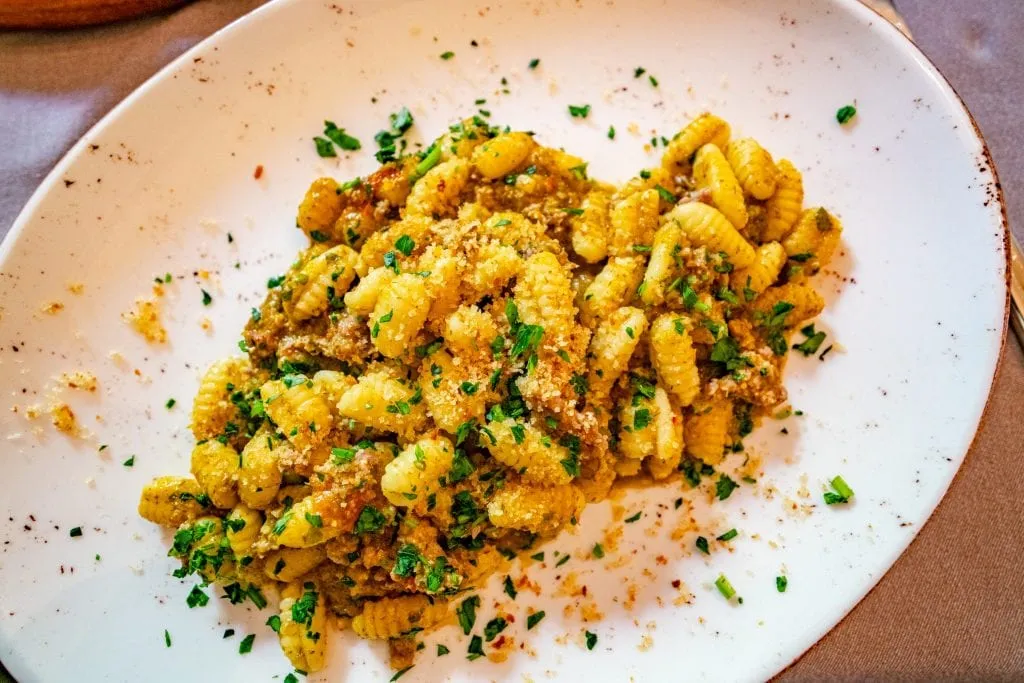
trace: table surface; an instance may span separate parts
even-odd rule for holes
[[[1024,507],[1016,498],[1024,488],[1024,421],[1019,405],[1024,392],[1024,354],[1011,333],[1005,347],[989,406],[971,452],[943,502],[909,549],[858,607],[818,644],[779,677],[779,681],[878,680],[1024,680],[1024,591],[1019,589],[1019,563],[1024,554]],[[4,235],[32,192],[67,149],[103,115],[162,66],[217,29],[261,4],[263,0],[202,0],[176,11],[107,27],[61,32],[0,34],[0,178],[0,235]],[[970,3],[960,0],[895,0],[918,43],[946,75],[970,107],[988,141],[1005,190],[1011,227],[1019,240],[1024,238],[1024,133],[1019,124],[1019,102],[1024,89],[1024,8],[1022,0],[992,0]]]

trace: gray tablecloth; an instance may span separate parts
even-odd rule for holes
[[[974,446],[945,500],[913,545],[862,603],[832,632],[779,678],[784,681],[837,680],[1024,680],[1024,594],[1018,578],[1024,553],[1024,466],[1024,420],[1019,401],[1024,394],[1024,355],[1012,335],[1008,340],[989,407]],[[177,11],[109,27],[65,32],[0,34],[0,232],[6,231],[35,187],[71,144],[108,110],[163,65],[217,29],[256,6],[262,0],[202,0]],[[1024,78],[1024,0],[896,0],[916,38],[966,100],[989,141],[1007,195],[1011,224],[1019,239],[1024,237],[1024,129],[1020,126]]]

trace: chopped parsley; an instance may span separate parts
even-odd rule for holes
[[[490,642],[507,627],[508,623],[503,617],[496,617],[488,622],[485,626],[484,631],[484,635],[487,642]]]
[[[716,540],[721,541],[727,541],[731,540],[736,537],[738,533],[737,529],[733,528],[718,536]]]
[[[504,579],[503,584],[504,591],[512,600],[516,599],[518,593],[510,577],[511,576],[506,575]]]
[[[475,383],[467,381],[463,381],[460,386],[460,390],[465,394],[469,396],[474,395],[477,391],[479,387],[479,383]]]
[[[836,120],[842,125],[848,122],[856,115],[857,111],[855,107],[851,105],[845,105],[837,110],[836,115]]]
[[[171,637],[168,630],[164,629],[164,639],[166,647],[169,648],[172,646],[172,642]]]
[[[575,118],[587,118],[591,110],[591,105],[587,104],[583,105],[568,105],[568,110],[571,116]]]
[[[708,542],[706,538],[702,536],[698,536],[696,540],[695,544],[698,549],[705,554],[710,554],[709,549]]]
[[[332,464],[339,465],[346,463],[351,462],[355,459],[356,450],[351,448],[333,447],[331,450],[331,454]]]
[[[337,156],[332,142],[328,139],[316,136],[313,139],[317,153],[321,158],[329,158]]]
[[[239,649],[239,654],[248,654],[252,649],[256,636],[255,634],[249,634],[240,642]]]
[[[780,575],[776,577],[776,586],[778,593],[785,593],[788,585],[788,577]]]
[[[473,595],[462,601],[456,610],[459,623],[465,635],[469,635],[476,621],[476,611],[481,602],[479,596]]]
[[[678,197],[666,188],[659,184],[655,185],[655,189],[662,200],[671,204],[674,204],[678,202]]]
[[[389,683],[393,683],[402,677],[406,673],[413,668],[414,665],[410,665],[399,670],[393,675],[389,681]]]
[[[410,256],[415,247],[415,242],[409,235],[404,234],[395,241],[395,248],[406,256]]]
[[[189,608],[202,607],[208,604],[209,600],[209,596],[197,585],[192,588],[186,599],[186,602]]]
[[[205,306],[209,306],[212,302],[212,297],[206,289],[201,289],[202,297],[202,304]]]
[[[133,455],[130,457],[122,463],[124,467],[133,467],[134,465],[135,459],[135,455]]]
[[[532,70],[536,69],[539,65],[540,63],[540,59],[538,58],[534,58],[530,60],[528,64],[528,68]]]
[[[359,140],[347,134],[343,128],[338,128],[334,122],[330,121],[325,121],[324,135],[340,148],[347,151],[355,151],[361,149],[361,144]]]
[[[600,543],[596,543],[592,549],[592,555],[596,558],[600,559],[605,557],[605,552],[602,545]]]
[[[446,51],[440,55],[441,59],[446,61],[452,59],[455,55],[455,53],[451,51]]]
[[[593,650],[596,645],[598,638],[597,634],[593,633],[589,631],[585,631],[585,636],[586,648],[589,650]]]
[[[449,648],[442,644],[437,644],[437,655],[438,657],[446,655],[450,653]]]
[[[803,342],[793,345],[793,349],[801,352],[805,356],[815,355],[826,337],[826,333],[821,331],[815,331],[814,323],[804,327],[799,331],[807,337]]]
[[[478,635],[473,635],[467,650],[467,659],[473,661],[485,655],[484,654],[482,638]]]
[[[546,613],[543,611],[539,611],[532,614],[528,615],[527,620],[527,630],[531,630],[544,618]]]
[[[545,557],[545,553],[542,551],[537,553],[530,556],[530,558],[536,561],[544,561]]]
[[[614,126],[609,126],[609,128],[607,132],[607,136],[609,140],[614,140],[616,136],[616,131]]]
[[[726,500],[738,486],[737,483],[725,474],[721,474],[716,483],[715,489],[715,493],[719,500]]]
[[[387,522],[386,516],[373,506],[367,505],[361,511],[353,530],[357,535],[379,531]]]
[[[555,565],[556,568],[561,566],[567,563],[571,559],[571,555],[565,554],[562,558],[558,560]]]
[[[174,407],[176,403],[176,399],[172,398],[170,398],[165,404],[166,409],[170,409]]]
[[[73,538],[77,537],[81,537],[83,532],[81,527],[74,527],[69,531],[69,536]]]
[[[649,81],[652,86],[656,88],[658,87],[659,83],[657,79],[652,75],[649,75]]]
[[[644,74],[645,72],[646,74],[646,69],[642,67],[636,67],[634,71],[634,78],[638,78]]]
[[[280,632],[281,625],[281,620],[280,616],[275,614],[268,618],[266,625],[272,629],[276,633]]]
[[[633,523],[639,520],[642,515],[642,511],[640,511],[623,521],[626,523]]]

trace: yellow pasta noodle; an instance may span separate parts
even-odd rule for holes
[[[322,544],[301,548],[284,548],[268,553],[264,559],[264,570],[267,577],[282,582],[291,582],[305,576],[322,563],[326,558],[326,552]]]
[[[512,418],[502,420],[492,421],[486,425],[490,433],[483,439],[483,443],[495,460],[519,472],[524,481],[544,485],[568,484],[574,476],[570,472],[574,466],[574,461],[568,449],[556,442],[533,425],[519,422]]]
[[[464,159],[453,158],[440,164],[429,171],[414,185],[406,203],[406,211],[409,215],[420,216],[444,215],[454,213],[459,196],[468,181],[470,166]]]
[[[706,403],[695,404],[693,413],[686,418],[684,426],[686,437],[686,453],[709,465],[717,465],[723,460],[729,437],[728,433],[732,415],[732,403],[724,400],[717,400]]]
[[[710,143],[700,148],[697,153],[693,168],[694,178],[698,188],[709,190],[712,204],[738,229],[745,228],[748,216],[742,189],[722,151],[715,145]]]
[[[671,140],[662,157],[662,167],[675,171],[691,163],[691,159],[698,149],[707,144],[714,144],[720,148],[725,147],[729,140],[730,130],[728,123],[713,114],[705,113],[693,120],[675,137]]]
[[[677,469],[683,454],[684,445],[683,416],[672,404],[668,394],[662,387],[658,386],[655,390],[654,395],[656,436],[654,454],[646,461],[648,469],[652,477],[657,480],[664,479]]]
[[[393,279],[381,292],[368,322],[371,338],[374,345],[382,354],[390,358],[398,357],[408,350],[411,342],[419,332],[425,322],[431,303],[424,280],[420,275],[402,274]]]
[[[679,204],[666,215],[666,219],[675,221],[689,241],[696,245],[702,245],[714,252],[724,252],[735,268],[745,268],[753,262],[755,257],[754,249],[726,218],[717,209],[698,202]]]
[[[344,393],[338,405],[339,414],[382,431],[408,435],[414,434],[423,424],[426,419],[425,409],[421,401],[416,399],[416,390],[400,382],[383,372],[371,372],[359,378],[357,384]]]
[[[663,314],[652,322],[650,336],[650,352],[651,360],[657,372],[660,383],[675,396],[681,406],[689,406],[700,393],[700,379],[696,364],[696,353],[691,339],[683,320],[671,314]]]
[[[280,447],[284,440],[276,438],[274,431],[265,423],[246,445],[241,454],[241,461],[238,477],[238,493],[243,503],[252,508],[265,509],[273,502],[281,485],[282,475],[279,465],[279,456],[275,449]]]
[[[422,595],[415,595],[393,598],[384,598],[380,600],[365,603],[361,614],[355,617],[352,622],[352,628],[358,636],[367,639],[384,639],[397,638],[414,628],[427,629],[437,624],[446,618],[448,613],[448,605],[442,602],[435,602]]]
[[[669,281],[674,270],[676,257],[681,247],[682,232],[678,224],[673,221],[668,221],[658,229],[654,236],[652,248],[640,294],[641,300],[648,305],[657,305],[663,303],[665,296],[665,288]]]
[[[193,403],[190,426],[194,437],[198,440],[215,438],[224,433],[228,423],[240,421],[237,405],[230,399],[234,391],[247,389],[250,382],[256,375],[247,357],[231,357],[215,363],[205,372],[200,382],[200,386]]]
[[[610,198],[608,194],[599,190],[588,193],[581,206],[582,214],[572,219],[572,227],[571,238],[574,251],[587,263],[597,263],[607,255],[610,226],[609,221],[609,210]]]
[[[487,505],[488,518],[496,527],[522,530],[543,535],[553,533],[574,518],[578,518],[585,504],[585,499],[581,491],[571,484],[543,487],[518,485],[506,486],[496,493]]]
[[[381,487],[384,494],[393,505],[404,507],[411,506],[424,499],[441,487],[441,479],[451,470],[454,450],[451,442],[443,438],[422,439],[406,447],[395,459],[388,463],[381,479]]]
[[[321,670],[325,664],[327,616],[327,606],[317,584],[311,581],[302,583],[290,583],[281,590],[279,639],[282,650],[292,665],[300,671],[313,672]]]
[[[163,476],[154,479],[143,488],[138,508],[140,516],[158,525],[175,528],[204,514],[205,507],[200,501],[204,493],[197,481],[191,477]]]
[[[266,412],[289,441],[300,451],[306,451],[322,442],[333,425],[332,411],[322,397],[313,390],[313,382],[303,375],[287,375],[281,380],[276,380],[265,383],[260,390]]]
[[[285,301],[285,311],[296,320],[303,320],[320,315],[330,307],[342,304],[343,296],[356,275],[355,266],[358,256],[352,249],[344,245],[338,245],[312,258],[297,271],[290,274],[282,291],[288,297]]]
[[[776,281],[786,261],[786,252],[778,242],[769,242],[759,246],[756,251],[754,262],[747,267],[734,271],[731,276],[731,288],[746,301],[751,300]]]
[[[619,441],[619,453],[625,458],[637,460],[642,460],[646,457],[654,455],[657,431],[656,426],[656,407],[652,401],[640,395],[635,395],[630,399],[624,400],[619,413],[620,426]]]
[[[196,480],[216,507],[228,509],[234,506],[238,499],[236,489],[236,484],[239,467],[239,454],[230,446],[215,440],[211,440],[196,445],[192,451],[191,462],[191,471]]]
[[[765,200],[772,196],[776,190],[778,172],[770,154],[752,138],[733,140],[724,148],[724,152],[739,184],[746,193],[758,200]]]
[[[787,304],[792,307],[786,315],[785,320],[786,326],[794,326],[799,323],[817,316],[824,308],[824,299],[811,287],[804,284],[787,283],[767,289],[755,302],[755,321],[758,313],[764,316],[770,315],[778,303]]]
[[[658,222],[659,195],[654,189],[648,189],[629,195],[612,206],[610,213],[610,229],[608,241],[608,255],[613,256],[630,256],[637,253],[636,249],[650,247]]]
[[[511,173],[520,167],[529,156],[535,144],[529,135],[519,132],[512,132],[497,136],[475,148],[472,155],[473,165],[482,176],[489,179],[501,178]]]
[[[779,241],[787,235],[800,215],[802,208],[804,194],[802,176],[789,160],[781,159],[776,164],[778,170],[776,191],[766,202],[766,226],[761,238],[765,241]]]
[[[232,551],[236,557],[242,557],[246,555],[258,537],[263,523],[263,515],[258,511],[241,504],[233,509],[225,520],[225,527],[226,535]]]
[[[591,340],[590,353],[592,360],[588,377],[588,386],[598,396],[606,395],[626,368],[647,327],[647,319],[641,309],[625,307],[617,310],[599,325]]]
[[[644,263],[642,258],[635,256],[609,258],[606,264],[594,279],[593,283],[586,290],[583,303],[580,311],[581,319],[585,325],[592,327],[605,318],[613,311],[630,302],[635,295],[644,271]]]

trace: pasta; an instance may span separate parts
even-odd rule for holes
[[[586,503],[605,499],[617,478],[642,477],[697,485],[702,476],[731,469],[726,459],[763,416],[775,414],[787,395],[781,379],[795,329],[808,338],[796,348],[814,354],[823,334],[808,324],[825,306],[811,279],[838,251],[843,225],[823,207],[804,210],[802,178],[794,166],[749,138],[732,139],[727,122],[705,113],[665,144],[661,164],[616,187],[590,179],[583,159],[537,143],[532,134],[493,127],[481,116],[455,124],[424,150],[406,155],[404,146],[371,175],[342,183],[328,177],[315,180],[299,205],[295,224],[310,240],[286,274],[271,279],[264,304],[252,311],[241,345],[248,355],[217,361],[202,375],[192,409],[191,477],[159,476],[142,489],[138,510],[143,518],[175,530],[170,555],[183,563],[174,576],[221,583],[230,601],[250,600],[261,609],[276,592],[280,609],[270,622],[291,665],[307,673],[324,668],[329,647],[326,626],[334,617],[362,638],[387,641],[395,668],[410,667],[422,632],[446,624],[451,604],[472,605],[474,591],[521,550],[579,523]],[[404,130],[404,117],[395,116],[391,128]]]

